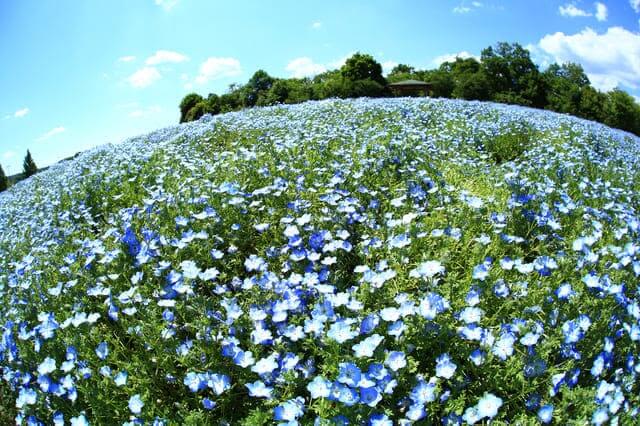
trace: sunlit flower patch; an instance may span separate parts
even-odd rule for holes
[[[215,116],[87,152],[18,184],[0,198],[0,410],[20,424],[249,424],[448,424],[479,424],[493,421],[520,424],[635,424],[639,422],[640,326],[640,175],[640,139],[601,125],[551,113],[503,105],[422,99],[359,100],[314,102]],[[488,140],[524,128],[531,137],[526,150],[511,161],[497,161]]]

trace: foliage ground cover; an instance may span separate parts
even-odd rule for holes
[[[468,424],[488,422],[522,424],[638,423],[640,356],[639,139],[596,123],[548,112],[488,103],[421,99],[360,99],[348,101],[331,100],[218,115],[90,151],[20,182],[0,197],[0,421],[30,424]]]

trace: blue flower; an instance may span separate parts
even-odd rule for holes
[[[548,404],[543,406],[538,410],[537,415],[539,420],[544,424],[550,423],[552,419],[554,407],[550,404]]]
[[[490,393],[485,393],[483,397],[479,401],[477,406],[479,418],[484,418],[486,417],[490,419],[494,418],[497,414],[499,409],[502,405],[503,402],[502,399]]]
[[[364,339],[364,340],[359,343],[352,346],[352,350],[354,351],[354,355],[358,358],[367,357],[372,357],[375,350],[384,338],[378,334],[374,334]]]
[[[273,387],[268,387],[261,381],[259,380],[252,383],[245,384],[245,386],[248,390],[251,397],[265,398],[270,399],[273,391]]]
[[[312,381],[307,384],[307,389],[309,392],[312,399],[324,398],[328,398],[331,393],[331,382],[324,378],[320,376],[316,376]]]
[[[454,374],[457,368],[456,364],[452,362],[449,355],[446,353],[439,356],[436,361],[436,376],[441,377],[446,379],[450,379]]]
[[[216,402],[210,399],[205,397],[202,401],[203,408],[207,410],[211,410],[215,408],[217,404],[216,403]]]
[[[295,422],[299,417],[303,415],[305,406],[304,405],[304,400],[300,397],[296,397],[298,398],[288,400],[282,404],[278,405],[274,410],[274,419],[278,421],[282,421]]]
[[[370,387],[360,387],[360,402],[371,407],[375,407],[379,401],[381,401],[382,397],[379,391],[374,385]]]
[[[140,414],[143,407],[144,407],[144,403],[141,398],[139,394],[136,394],[131,397],[130,398],[128,404],[129,410],[134,414]]]
[[[391,370],[396,371],[406,366],[407,362],[406,363],[406,358],[404,352],[398,351],[390,351],[385,362],[385,363]]]
[[[354,387],[360,382],[361,372],[359,368],[353,363],[339,363],[339,369],[338,382],[345,384],[349,386]]]
[[[97,346],[96,351],[96,353],[99,358],[99,359],[104,360],[108,356],[109,352],[108,346],[106,342],[102,342]]]

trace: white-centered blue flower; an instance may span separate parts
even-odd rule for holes
[[[131,396],[128,403],[129,410],[134,414],[140,414],[145,404],[144,403],[141,398],[139,394],[134,394],[136,395]]]

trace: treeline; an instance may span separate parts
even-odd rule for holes
[[[640,135],[640,107],[630,95],[618,88],[605,93],[594,88],[580,65],[575,63],[553,64],[543,71],[532,61],[529,51],[518,44],[503,42],[483,50],[479,61],[474,58],[457,58],[453,61],[442,63],[437,69],[419,70],[407,64],[397,65],[385,78],[382,73],[382,66],[369,55],[357,53],[350,57],[340,69],[327,71],[312,78],[298,79],[294,78],[284,79],[272,77],[263,70],[257,71],[245,85],[231,85],[228,92],[222,95],[210,94],[205,98],[195,93],[187,94],[180,103],[180,122],[196,120],[206,113],[213,115],[249,107],[299,103],[304,101],[330,98],[375,97],[393,96],[387,84],[410,79],[423,81],[431,84],[430,96],[436,97],[490,101],[534,107],[569,114],[596,121]]]
[[[0,192],[7,190],[11,184],[15,184],[16,182],[24,179],[33,175],[38,172],[38,168],[29,150],[27,150],[27,153],[23,161],[23,171],[21,174],[7,177],[1,165],[0,166]]]

